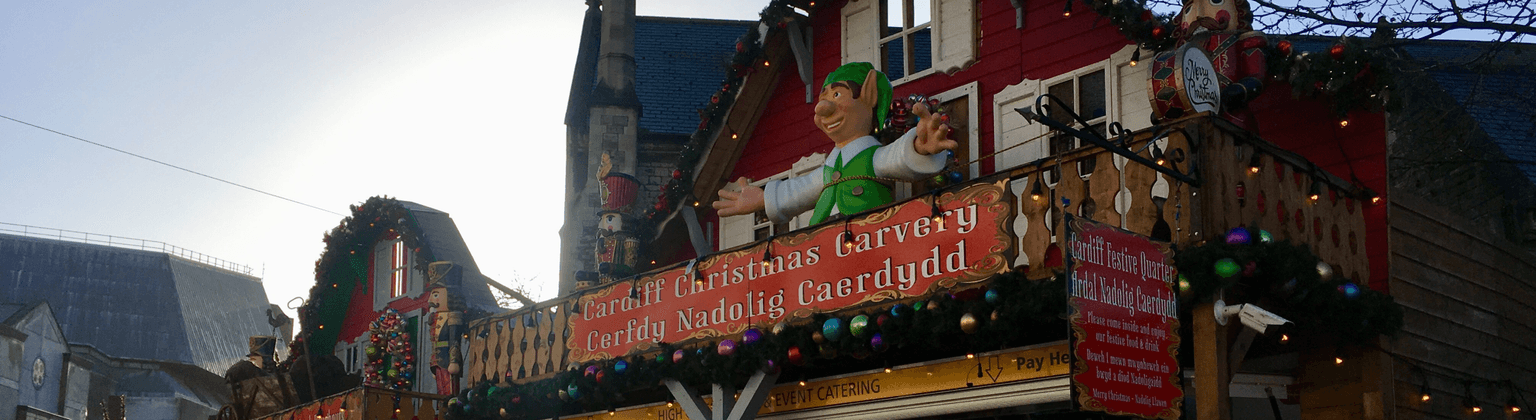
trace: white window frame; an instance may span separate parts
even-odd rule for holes
[[[903,29],[895,34],[885,35],[887,17],[884,13],[890,0],[851,0],[842,9],[842,63],[859,62],[868,62],[885,72],[885,58],[881,52],[881,46],[895,39],[905,39],[903,47],[911,46],[910,35],[926,28],[931,28],[929,52],[931,66],[927,69],[913,73],[904,72],[903,77],[890,81],[895,86],[940,72],[951,74],[965,69],[976,62],[978,44],[975,0],[911,0],[930,2],[930,21],[925,24]],[[911,58],[916,55],[904,55],[904,62]]]
[[[935,1],[931,0],[880,0],[883,6],[880,14],[882,25],[880,34],[891,27],[887,20],[893,3],[897,3],[902,9],[902,23],[896,33],[882,36],[877,42],[877,50],[883,52],[879,68],[888,74],[892,72],[884,68],[889,58],[889,53],[885,48],[895,41],[900,40],[902,44],[902,78],[891,81],[895,84],[924,77],[935,72],[934,67],[938,44],[934,35],[938,25],[934,22],[933,9]],[[935,28],[929,31],[930,41],[928,51],[930,68],[925,69],[914,72],[917,52],[913,43],[913,35],[930,28]],[[910,4],[914,6],[920,2],[927,2],[929,6],[929,21],[908,27],[908,22],[913,20],[914,11],[905,7]]]
[[[967,133],[969,141],[967,148],[969,158],[977,161],[967,166],[967,179],[974,179],[980,176],[980,161],[976,159],[980,154],[980,107],[979,82],[973,81],[930,97],[943,103],[963,97],[970,97],[967,102],[968,128]],[[895,185],[893,197],[896,202],[910,198],[914,194],[911,182],[900,182]]]
[[[374,266],[372,270],[373,280],[374,311],[381,311],[391,302],[403,299],[412,299],[420,296],[423,292],[424,274],[415,263],[415,252],[403,245],[403,239],[397,238],[392,240],[382,240],[375,244],[373,251]],[[394,288],[394,279],[398,276],[404,278],[404,293],[396,295]],[[403,258],[404,266],[397,269],[394,265],[395,258]],[[402,255],[394,254],[398,250]],[[381,262],[387,265],[380,266]]]
[[[1024,164],[1049,156],[1049,136],[1037,138],[1048,130],[1040,123],[1024,121],[1013,109],[1023,107],[1033,107],[1037,96],[1048,91],[1050,86],[1069,80],[1078,80],[1081,76],[1100,70],[1105,71],[1105,116],[1087,120],[1088,124],[1120,122],[1127,129],[1135,130],[1150,127],[1150,121],[1143,115],[1123,115],[1125,110],[1149,110],[1151,105],[1139,106],[1148,101],[1145,94],[1145,76],[1136,77],[1136,73],[1145,74],[1145,62],[1133,67],[1129,63],[1136,47],[1129,44],[1106,59],[1044,80],[1026,79],[1002,89],[993,98],[994,150],[1001,150],[1019,142],[1034,141],[1037,145],[1025,145],[994,156],[994,167],[1000,170]],[[1126,83],[1133,83],[1138,89],[1123,88]],[[1136,106],[1128,105],[1132,100],[1138,101]],[[1143,51],[1143,56],[1151,57],[1150,52]],[[1078,98],[1074,97],[1074,105],[1079,104]],[[1079,89],[1074,89],[1074,95],[1078,95]],[[1079,128],[1077,123],[1073,120],[1072,125]],[[1077,143],[1075,149],[1083,145]]]

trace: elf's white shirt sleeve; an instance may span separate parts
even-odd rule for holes
[[[913,144],[916,136],[915,130],[909,130],[890,144],[875,151],[873,158],[873,166],[876,176],[906,180],[918,180],[941,172],[945,166],[946,154],[922,155],[916,151]]]
[[[795,216],[814,208],[822,190],[823,183],[821,170],[812,173],[784,180],[769,181],[763,186],[764,194],[765,212],[769,219],[777,223],[787,223]]]
[[[916,134],[914,130],[909,130],[889,145],[881,147],[874,152],[872,163],[876,177],[917,180],[939,173],[946,163],[944,154],[924,155],[917,153],[913,145]],[[814,209],[823,188],[823,175],[818,171],[809,174],[780,181],[768,181],[764,187],[765,214],[776,223],[787,223],[794,217],[806,211]],[[839,153],[834,153],[827,158],[829,163],[841,157]]]

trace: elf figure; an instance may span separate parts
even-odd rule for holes
[[[1246,0],[1185,0],[1179,16],[1180,27],[1175,33],[1180,41],[1179,45],[1192,43],[1209,53],[1215,70],[1222,86],[1221,97],[1224,117],[1237,124],[1254,132],[1258,128],[1251,112],[1246,109],[1245,104],[1260,94],[1266,74],[1266,60],[1263,48],[1268,44],[1263,32],[1251,30],[1252,19],[1250,7]]]
[[[894,197],[888,181],[924,179],[944,170],[945,158],[941,152],[956,148],[958,143],[947,138],[949,128],[935,115],[931,115],[926,105],[914,105],[913,111],[922,121],[891,144],[882,146],[873,135],[879,122],[884,121],[891,102],[892,90],[886,75],[874,69],[870,63],[846,63],[827,76],[814,110],[813,121],[835,145],[826,160],[821,173],[768,182],[763,188],[753,187],[745,177],[736,180],[742,191],[719,190],[720,199],[712,204],[720,216],[747,215],[762,209],[775,223],[782,223],[807,210],[815,209],[810,224],[822,223],[831,215],[859,213],[892,202]]]

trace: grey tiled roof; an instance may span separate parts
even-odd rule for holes
[[[24,303],[49,302],[68,342],[93,345],[112,357],[182,362],[218,372],[245,356],[247,336],[272,334],[266,315],[269,306],[263,286],[256,278],[220,269],[161,253],[71,242],[0,234],[0,295],[5,301]]]
[[[688,135],[696,130],[700,121],[698,111],[708,105],[712,94],[719,91],[727,75],[737,40],[758,22],[652,17],[637,17],[635,23],[636,93],[643,107],[638,127],[653,133]]]
[[[1443,90],[1457,101],[1489,138],[1532,182],[1536,182],[1536,60],[1531,57],[1536,50],[1525,45],[1514,45],[1484,60],[1474,61],[1496,44],[1487,42],[1450,41],[1413,44],[1402,48],[1417,61],[1427,65],[1427,72]]]

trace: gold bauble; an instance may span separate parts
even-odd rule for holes
[[[811,336],[813,341],[818,344],[824,344],[826,341],[825,337],[822,332],[818,331],[814,331]]]
[[[994,322],[998,321],[1000,317],[1000,312],[997,310],[993,310],[990,316],[990,320]]]
[[[779,322],[772,327],[771,332],[776,335],[782,334],[788,327],[787,322]]]
[[[1328,281],[1332,279],[1334,275],[1334,271],[1332,267],[1327,263],[1323,261],[1319,260],[1316,267],[1319,277],[1321,281]]]
[[[974,334],[980,329],[980,321],[974,315],[967,313],[960,318],[960,326],[963,331],[968,334]]]

